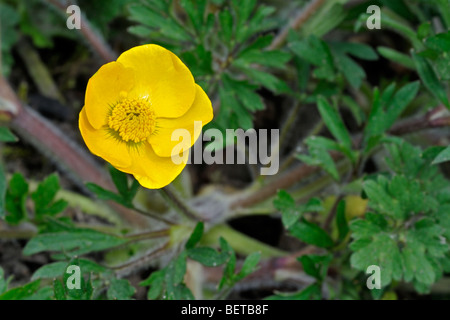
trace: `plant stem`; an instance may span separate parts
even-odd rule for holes
[[[160,189],[159,190],[164,199],[167,200],[176,211],[189,219],[195,221],[201,221],[204,219],[198,213],[192,210],[192,208],[185,204],[185,200],[181,198],[175,190],[174,190],[170,185]]]
[[[339,195],[336,199],[331,209],[330,210],[328,215],[322,227],[325,231],[329,231],[329,229],[334,218],[337,212],[337,207],[339,203],[343,198],[343,195]]]
[[[146,267],[149,262],[158,258],[165,254],[167,249],[169,248],[169,242],[165,242],[162,246],[139,258],[128,262],[118,266],[111,267],[115,272],[118,277],[124,277],[130,274],[133,274],[142,269]]]
[[[130,241],[127,243],[134,242],[145,240],[154,239],[169,236],[170,232],[169,229],[162,229],[160,230],[153,231],[138,233],[136,234],[126,235],[125,238]]]
[[[100,58],[106,62],[110,62],[116,60],[117,56],[98,33],[94,31],[89,22],[82,13],[80,20],[80,34],[84,37],[94,50],[98,54]],[[67,7],[71,5],[70,1],[68,1],[64,4],[57,0],[46,0],[60,10],[62,14],[66,15]]]
[[[254,252],[261,252],[262,257],[266,258],[273,257],[281,257],[286,255],[287,253],[279,249],[270,246],[252,238],[241,233],[237,231],[226,225],[221,224],[214,227],[207,232],[205,234],[202,240],[202,244],[212,246],[217,245],[219,237],[222,237],[227,240],[230,245],[237,253],[241,254],[246,255],[250,254]]]
[[[155,220],[163,222],[169,225],[175,225],[176,223],[176,222],[169,220],[165,218],[158,214],[152,212],[146,211],[139,209],[140,208],[133,207],[133,210],[143,215],[151,218]]]

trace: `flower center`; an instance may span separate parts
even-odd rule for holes
[[[155,115],[150,102],[143,99],[123,99],[115,105],[108,119],[108,126],[112,129],[116,131],[125,142],[131,141],[137,143],[146,140],[154,130],[155,126]]]

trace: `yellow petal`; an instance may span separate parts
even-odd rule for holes
[[[148,138],[148,142],[152,145],[153,149],[157,155],[167,157],[178,154],[180,150],[186,150],[191,147],[198,138],[201,132],[202,127],[211,121],[213,117],[213,111],[210,99],[199,85],[195,84],[196,88],[196,94],[195,99],[190,109],[185,114],[178,118],[158,118],[156,121],[157,130]],[[186,129],[189,133],[190,139],[180,139],[180,141],[171,141],[172,135],[176,129]],[[200,121],[202,123],[195,128],[194,126],[196,121]],[[181,148],[175,148],[179,143]],[[178,134],[175,138],[179,138]]]
[[[151,189],[159,189],[171,183],[181,172],[185,166],[189,155],[189,151],[185,153],[180,164],[176,164],[173,162],[171,157],[160,157],[156,155],[152,148],[148,143],[143,143],[139,148],[129,150],[132,158],[132,165],[127,168],[118,168],[119,170],[133,174],[142,186]]]
[[[87,117],[93,128],[98,129],[106,123],[107,119],[107,115],[112,105],[114,105],[120,98],[120,94],[127,93],[134,87],[134,80],[133,69],[124,67],[121,63],[115,62],[111,62],[102,66],[90,79],[87,86],[85,100],[85,105]]]
[[[130,67],[134,70],[136,85],[132,93],[133,97],[149,98],[155,113],[156,117],[178,117],[184,114],[192,104],[195,96],[195,89],[193,76],[189,70],[177,56],[165,48],[153,44],[149,44],[132,48],[121,55],[117,60],[126,67]]]
[[[132,161],[129,153],[129,149],[126,143],[119,141],[110,135],[106,129],[102,128],[97,130],[93,128],[88,120],[85,106],[81,111],[79,117],[79,128],[83,138],[87,146],[92,153],[104,159],[109,162],[114,166],[119,167],[127,167],[131,165]]]

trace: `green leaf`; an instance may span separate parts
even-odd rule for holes
[[[403,250],[402,255],[405,275],[404,276],[406,281],[410,281],[415,278],[418,281],[428,286],[434,283],[436,276],[432,266],[427,258],[424,253],[413,248],[408,247]]]
[[[368,120],[368,123],[364,131],[364,136],[366,147],[365,152],[368,152],[375,145],[379,142],[379,137],[393,125],[397,119],[416,96],[420,85],[417,80],[404,86],[400,89],[394,95],[395,87],[394,83],[387,87],[381,96],[381,98],[378,89],[374,89],[374,95],[372,107]]]
[[[203,235],[204,229],[204,225],[202,222],[198,222],[196,226],[190,237],[187,242],[185,246],[186,249],[189,249],[194,248],[201,239]]]
[[[449,146],[446,148],[438,154],[436,158],[433,160],[432,164],[437,164],[445,162],[450,161],[450,146]]]
[[[257,266],[261,258],[261,254],[258,252],[254,252],[247,256],[240,271],[237,276],[237,280],[240,280],[244,278],[252,273],[257,270]]]
[[[341,200],[338,205],[336,209],[336,222],[338,230],[339,236],[339,240],[344,240],[347,235],[349,231],[349,229],[347,221],[345,212],[346,204],[345,200]]]
[[[0,265],[0,295],[2,295],[8,289],[7,286],[8,285],[4,278],[4,271],[2,267]]]
[[[392,61],[409,69],[414,70],[415,70],[415,66],[414,62],[411,58],[410,56],[406,55],[388,47],[384,47],[380,46],[376,48],[378,49],[377,50],[380,54],[382,56],[390,61]]]
[[[227,10],[224,10],[219,13],[219,19],[221,28],[221,32],[220,35],[226,45],[227,44],[229,43],[232,37],[233,33],[233,21],[231,13]]]
[[[66,300],[66,293],[64,287],[62,283],[59,279],[55,279],[53,282],[53,289],[54,295],[56,300]]]
[[[314,36],[312,36],[300,41],[291,41],[288,45],[295,55],[304,60],[316,66],[317,67],[314,72],[315,77],[319,79],[325,79],[329,81],[333,81],[335,77],[334,64],[330,49],[326,43]]]
[[[5,205],[7,188],[6,177],[4,169],[2,163],[0,163],[0,219],[3,219],[5,216]]]
[[[237,65],[244,65],[249,66],[252,64],[258,64],[263,65],[269,67],[280,68],[280,69],[284,68],[286,63],[291,59],[291,55],[289,53],[278,50],[264,51],[257,49],[255,50],[247,50],[239,55],[237,59],[233,63]]]
[[[220,237],[219,242],[220,242],[220,246],[223,253],[228,255],[230,257],[229,258],[223,272],[223,275],[218,287],[219,290],[223,288],[225,284],[232,286],[236,281],[237,280],[235,275],[236,261],[236,255],[233,249],[224,238]]]
[[[450,104],[448,100],[446,92],[444,87],[437,77],[436,74],[427,60],[414,52],[412,52],[412,56],[416,66],[419,75],[425,86],[432,94],[446,106],[450,109]]]
[[[273,75],[269,73],[252,68],[249,67],[242,70],[246,73],[248,77],[256,83],[276,93],[286,93],[291,91],[288,85],[283,81]]]
[[[356,89],[360,87],[363,80],[366,76],[364,69],[362,68],[355,62],[344,53],[340,50],[333,50],[333,55],[335,62],[336,68],[341,71],[344,76],[352,87]]]
[[[102,233],[89,229],[83,229],[79,228],[61,232],[40,234],[32,238],[25,246],[23,252],[24,255],[30,255],[44,251],[58,251],[69,252],[73,255],[79,255],[91,252],[99,251],[114,247],[125,243],[126,240],[115,236]]]
[[[18,224],[23,220],[27,218],[26,204],[26,200],[28,193],[28,184],[24,178],[20,173],[15,173],[12,177],[9,183],[9,187],[6,194],[5,208],[9,214],[6,217],[6,221],[11,224]]]
[[[86,186],[89,190],[95,194],[99,199],[106,200],[111,200],[120,204],[131,209],[133,206],[131,202],[125,199],[120,195],[113,192],[105,189],[93,183],[87,183]]]
[[[199,247],[197,248],[193,248],[188,250],[188,254],[189,258],[199,262],[204,265],[208,267],[216,267],[226,262],[229,256],[225,253],[220,253],[213,249],[209,247]]]
[[[328,266],[334,256],[330,255],[304,255],[297,259],[302,263],[304,271],[309,275],[313,277],[320,282],[324,280],[327,274]]]
[[[253,123],[251,114],[239,103],[235,97],[235,92],[227,88],[221,86],[219,89],[219,94],[221,105],[221,112],[222,114],[226,112],[231,113],[237,116],[238,125],[245,130],[249,129],[253,127]],[[225,126],[229,126],[229,123],[226,123]],[[226,81],[224,81],[224,85],[227,85]],[[226,77],[222,78],[226,80]]]
[[[352,42],[336,42],[332,43],[333,47],[344,53],[347,53],[364,60],[376,60],[379,58],[378,57],[376,53],[371,47],[367,45],[362,43]]]
[[[274,207],[282,213],[282,221],[285,228],[288,229],[301,217],[302,212],[297,209],[294,199],[284,190],[280,190],[277,195],[277,198],[273,201]]]
[[[204,16],[207,3],[207,1],[205,0],[183,0],[181,1],[180,2],[181,6],[183,7],[188,15],[191,22],[194,27],[194,29],[198,32],[201,30],[204,24]]]
[[[237,97],[241,101],[243,105],[247,110],[251,112],[264,109],[264,105],[261,98],[258,94],[254,92],[257,88],[257,86],[252,85],[245,81],[239,81],[231,77],[226,74],[222,76],[224,87],[229,93],[233,92],[233,97]]]
[[[442,52],[449,52],[450,50],[450,32],[448,31],[444,33],[435,34],[437,35],[430,37],[429,37],[425,40],[425,44],[428,48]]]
[[[150,287],[147,294],[147,298],[150,300],[156,299],[156,298],[160,297],[163,291],[164,280],[165,274],[165,270],[161,270],[159,271],[153,272],[150,276],[150,277],[143,281],[138,285],[143,286],[150,286]]]
[[[6,127],[0,127],[0,142],[17,142],[18,140],[18,138]]]
[[[58,200],[56,203],[52,203],[56,195],[60,188],[59,183],[59,179],[56,174],[52,174],[39,184],[35,192],[32,193],[31,198],[33,199],[35,206],[35,211],[36,215],[40,218],[46,214],[53,215],[58,213],[65,209],[68,203],[64,200]]]
[[[238,29],[237,27],[238,31],[242,25],[243,26],[248,20],[257,3],[257,1],[256,0],[252,0],[242,1],[234,0],[230,3],[232,3],[233,8],[236,13],[237,17],[237,23]]]
[[[129,6],[130,18],[132,20],[140,23],[151,28],[153,30],[159,33],[159,37],[177,41],[185,41],[191,38],[190,34],[175,20],[166,12],[159,12],[156,10],[147,6],[137,4]]]
[[[381,270],[381,286],[384,287],[391,283],[392,279],[399,280],[402,274],[402,262],[400,252],[396,241],[387,234],[378,234],[371,239],[373,240],[364,247],[353,253],[350,260],[352,267],[365,272],[369,266],[374,265],[379,266]]]
[[[186,287],[183,283],[184,276],[186,272],[186,258],[187,254],[184,250],[180,255],[169,264],[165,269],[166,269],[164,277],[165,287],[165,293],[163,293],[163,298],[170,300],[189,299],[193,299],[192,293]]]
[[[57,261],[59,262],[50,263],[43,266],[36,270],[33,275],[31,279],[32,280],[40,279],[45,278],[54,278],[62,276],[65,272],[67,268],[68,264],[66,261]],[[77,259],[77,264],[80,268],[81,274],[88,274],[92,272],[95,273],[104,273],[107,269],[90,260],[79,258],[81,259]]]
[[[109,171],[112,179],[116,187],[118,192],[122,195],[122,197],[126,198],[128,194],[128,181],[127,174],[123,172],[118,170],[112,166],[109,166]]]
[[[309,147],[310,156],[305,155],[301,154],[295,156],[299,159],[309,165],[316,166],[320,166],[327,172],[337,181],[339,180],[340,176],[334,161],[326,149],[314,146]]]
[[[335,138],[342,144],[345,149],[350,150],[352,147],[352,143],[350,135],[344,124],[340,115],[337,110],[328,103],[325,98],[319,96],[318,101],[318,108],[324,122],[327,127]]]
[[[397,219],[404,219],[404,213],[401,208],[398,202],[389,194],[388,187],[388,182],[386,178],[382,176],[379,176],[377,181],[371,180],[364,182],[363,187],[364,192],[366,193],[369,199],[369,206],[376,209],[378,212],[389,215]]]
[[[39,289],[40,285],[40,280],[36,280],[27,284],[26,285],[14,288],[0,295],[0,300],[23,300],[29,297],[35,293]]]
[[[334,243],[330,237],[327,232],[317,225],[313,223],[309,222],[302,218],[301,220],[294,224],[289,230],[292,235],[297,238],[306,243],[314,245],[323,248],[328,248],[332,247]]]
[[[293,198],[284,190],[280,190],[277,195],[277,198],[273,201],[274,207],[282,213],[282,221],[285,228],[288,229],[295,223],[300,219],[305,212],[318,212],[322,210],[321,202],[316,198],[311,198],[307,204],[297,206]]]
[[[363,109],[355,100],[349,96],[345,95],[343,96],[342,97],[342,101],[351,112],[356,121],[357,121],[357,125],[360,126],[364,123],[366,119],[366,115]]]
[[[405,109],[412,101],[416,96],[420,86],[419,82],[416,81],[411,83],[407,84],[398,90],[391,102],[389,108],[387,108],[386,116],[385,121],[388,128],[392,126],[397,118],[400,116]]]
[[[63,275],[65,271],[67,266],[67,262],[63,261],[57,261],[59,262],[50,263],[45,265],[41,267],[37,270],[34,273],[31,279],[32,280],[34,280],[44,278],[54,278],[59,277]]]
[[[320,300],[321,298],[321,289],[320,287],[316,282],[297,293],[291,294],[292,293],[288,294],[279,293],[279,294],[267,297],[265,300]]]
[[[113,300],[129,300],[134,295],[136,290],[135,289],[130,283],[127,279],[121,279],[113,278],[110,283],[110,285],[107,291],[107,295],[108,299]]]

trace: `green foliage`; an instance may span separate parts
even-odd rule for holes
[[[165,267],[152,273],[148,278],[140,283],[141,286],[150,286],[147,295],[148,299],[154,299],[161,298],[166,300],[195,299],[191,292],[186,286],[184,282],[184,276],[186,272],[186,259],[189,258],[198,262],[207,267],[218,267],[225,264],[223,275],[218,287],[219,290],[227,287],[231,287],[236,283],[255,271],[260,259],[260,253],[254,253],[249,255],[244,261],[240,271],[235,273],[236,263],[236,255],[233,249],[224,238],[220,238],[220,251],[204,246],[196,246],[200,241],[203,235],[204,228],[203,223],[198,223],[188,240],[183,251]]]
[[[5,172],[2,164],[0,162],[0,219],[3,219],[5,215],[5,205],[6,197],[7,185]]]
[[[11,289],[7,291],[0,295],[0,300],[25,300],[31,296],[39,290],[40,284],[40,280],[36,280],[36,281],[31,282],[22,286]]]
[[[275,295],[267,297],[266,299],[269,300],[320,300],[322,295],[321,294],[321,290],[319,285],[315,283],[296,293],[293,294],[289,293],[281,293],[281,292]]]
[[[107,291],[107,295],[108,299],[113,300],[129,300],[134,294],[136,290],[130,283],[129,281],[125,279],[121,279],[113,278],[109,287]]]
[[[369,115],[367,124],[364,130],[364,138],[365,152],[369,152],[378,143],[382,136],[394,123],[403,112],[408,105],[415,97],[419,88],[419,82],[414,82],[404,86],[394,94],[396,86],[394,82],[387,87],[381,96],[377,88],[376,90],[375,88],[371,111]]]
[[[160,1],[143,1],[129,6],[130,20],[139,23],[128,28],[130,33],[153,41],[173,50],[180,55],[190,68],[196,79],[210,95],[218,93],[221,109],[211,125],[223,131],[228,128],[241,128],[248,129],[253,126],[253,112],[266,108],[257,90],[263,87],[278,94],[290,92],[289,86],[283,81],[269,72],[269,68],[283,69],[292,56],[283,50],[266,50],[274,36],[262,34],[276,26],[276,21],[270,17],[274,9],[253,1],[226,1],[217,12],[211,12],[207,0],[198,1],[186,0],[179,2],[188,18],[183,20],[170,1]]]
[[[0,127],[0,142],[17,142],[18,140],[18,138],[6,127]]]
[[[30,240],[24,248],[23,253],[26,255],[30,255],[44,251],[60,251],[73,256],[84,254],[91,252],[100,251],[123,244],[127,241],[116,236],[105,234],[94,230],[88,229],[66,227],[62,227],[58,232],[45,233],[37,235]]]
[[[18,39],[19,35],[16,30],[19,20],[19,16],[12,6],[2,2],[0,5],[0,33],[1,45],[1,54],[2,58],[1,65],[2,72],[6,75],[9,75],[13,62],[13,58],[11,53],[11,49]],[[1,138],[0,141],[4,141]]]
[[[26,200],[28,195],[28,184],[22,175],[16,172],[12,177],[9,183],[9,187],[6,194],[6,203],[5,207],[9,214],[6,217],[6,221],[12,224],[18,224],[23,220],[27,218],[26,204]]]
[[[99,199],[106,200],[111,200],[120,204],[128,208],[133,208],[133,200],[137,192],[139,187],[139,183],[136,179],[132,179],[131,185],[128,181],[128,175],[125,173],[118,170],[111,166],[110,167],[110,174],[113,181],[117,189],[118,193],[113,192],[105,189],[93,183],[87,183],[86,185],[88,189],[96,195]]]
[[[391,158],[388,163],[393,175],[387,176],[379,175],[377,180],[371,179],[364,182],[363,189],[369,200],[370,212],[366,213],[365,219],[358,219],[352,222],[350,226],[354,240],[350,247],[354,252],[351,258],[351,263],[354,268],[364,270],[371,265],[378,265],[381,269],[381,282],[383,287],[388,285],[394,280],[402,280],[413,283],[419,292],[427,291],[431,285],[441,277],[444,269],[442,261],[447,259],[448,247],[448,240],[444,240],[448,231],[448,225],[445,224],[446,218],[442,219],[442,213],[448,206],[448,200],[443,200],[450,190],[450,184],[438,173],[438,169],[430,165],[430,158],[418,148],[413,147],[405,142],[398,142],[389,146]]]
[[[55,216],[65,210],[68,204],[64,199],[55,200],[55,197],[60,189],[58,176],[54,174],[48,177],[38,185],[36,190],[31,195],[34,205],[34,221],[39,224],[44,224],[49,217]],[[28,214],[26,204],[29,194],[29,185],[23,176],[19,173],[15,173],[10,180],[8,188],[5,197],[5,208],[8,213],[5,218],[9,224],[16,225],[31,218]]]
[[[95,37],[102,34],[116,48],[131,47],[139,42],[160,44],[176,53],[188,67],[213,102],[215,117],[208,127],[220,130],[272,126],[280,128],[280,174],[274,177],[256,177],[246,189],[204,187],[205,178],[196,179],[194,185],[202,187],[201,197],[213,196],[231,206],[221,216],[196,225],[189,237],[186,231],[193,225],[189,218],[160,221],[141,233],[134,234],[131,226],[125,224],[85,226],[78,218],[80,209],[68,199],[61,199],[59,180],[55,173],[36,184],[17,172],[9,176],[0,162],[0,230],[9,236],[29,224],[38,227],[23,249],[24,256],[46,253],[54,260],[36,269],[28,283],[13,287],[0,267],[0,300],[23,299],[88,300],[95,299],[132,300],[137,290],[116,271],[140,263],[139,254],[167,253],[164,259],[152,261],[154,270],[140,285],[148,288],[147,299],[195,299],[185,281],[189,261],[195,261],[208,268],[222,268],[216,291],[203,288],[203,294],[225,299],[238,283],[258,269],[262,257],[267,258],[264,269],[255,274],[257,286],[269,274],[282,275],[296,267],[307,281],[294,293],[274,292],[268,300],[347,299],[386,299],[405,289],[402,283],[410,283],[418,294],[427,293],[450,272],[450,185],[441,170],[450,158],[450,147],[442,146],[446,138],[441,126],[448,126],[448,113],[441,106],[449,107],[450,53],[450,5],[447,0],[427,1],[375,1],[382,9],[381,30],[366,30],[368,1],[325,0],[299,21],[297,30],[284,29],[293,18],[289,9],[307,11],[301,2],[289,4],[251,0],[100,0],[94,1],[78,0],[84,17],[92,23]],[[83,34],[65,27],[65,12],[43,0],[7,0],[0,3],[1,72],[19,86],[18,96],[26,102],[28,79],[19,79],[26,69],[11,73],[20,39],[28,38],[39,51],[58,77],[63,73],[61,89],[78,90],[80,84],[72,78],[73,67],[94,65],[81,51],[62,64],[51,56],[56,37],[78,42]],[[231,219],[242,215],[269,214],[278,216],[289,239],[300,245],[299,251],[286,253],[233,231],[225,235],[209,232],[213,230],[227,231],[223,226]],[[90,182],[85,186],[98,199],[115,202],[129,209],[141,212],[134,205],[163,214],[166,203],[149,191],[141,190],[137,180],[111,166],[109,172],[116,190],[108,190]],[[368,266],[380,266],[382,288],[369,291],[366,285]],[[186,194],[195,199],[178,199],[183,206],[202,212],[204,203],[189,190]],[[69,290],[70,266],[78,266],[81,272],[81,288]],[[261,198],[258,204],[235,209],[233,199],[239,195],[245,203],[248,194]],[[3,124],[0,128],[0,143],[17,142],[17,137]],[[75,218],[63,215],[69,204],[77,211]],[[424,120],[415,128],[411,128],[411,122],[404,116]],[[11,157],[10,146],[6,143],[1,156]],[[404,132],[416,134],[398,138],[391,135]],[[429,134],[419,134],[425,128],[436,128]],[[309,126],[312,113],[320,118]],[[289,192],[275,189],[289,184]],[[221,177],[208,177],[209,181],[223,181]],[[278,42],[286,30],[288,38]],[[122,37],[127,31],[134,37]],[[31,138],[21,134],[26,143]],[[433,297],[447,297],[434,292]],[[423,150],[411,143],[427,147]]]
[[[312,198],[307,204],[303,205],[297,206],[291,196],[283,190],[278,193],[278,198],[274,200],[274,205],[282,214],[282,220],[285,227],[290,233],[293,236],[306,243],[325,248],[333,247],[333,242],[329,235],[321,228],[317,224],[307,221],[303,216],[304,213],[309,212],[317,212],[323,209],[319,200]]]
[[[33,200],[35,205],[35,209],[36,219],[42,219],[44,215],[48,215],[52,216],[61,212],[67,207],[68,203],[62,199],[55,201],[54,200],[55,197],[60,188],[59,184],[59,180],[57,175],[52,175],[47,177],[43,182],[39,184],[35,192],[30,196]]]
[[[440,152],[435,159],[434,158],[433,164],[438,164],[443,162],[450,161],[450,146]]]

